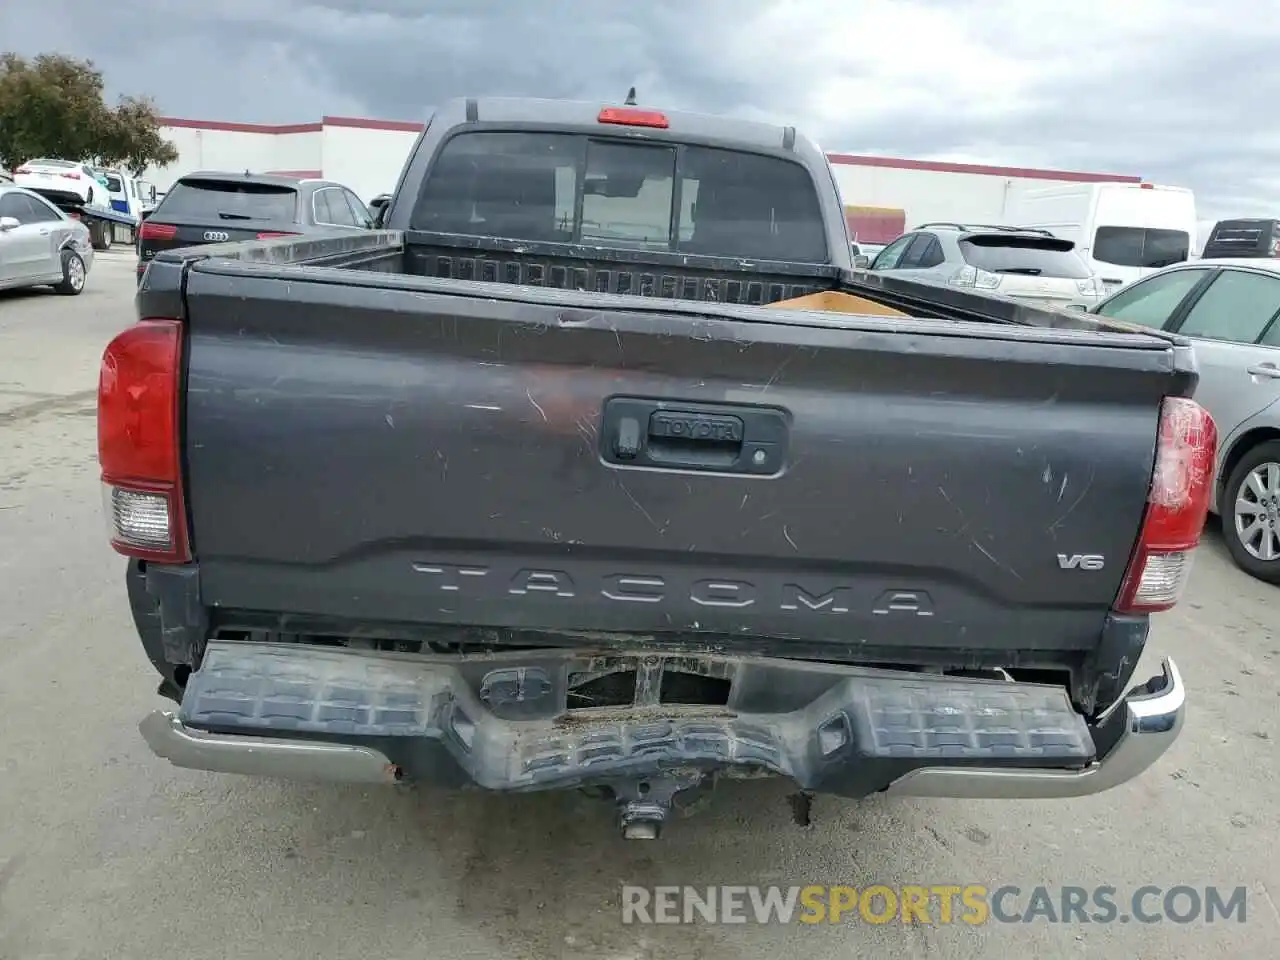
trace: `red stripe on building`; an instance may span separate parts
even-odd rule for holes
[[[322,123],[329,126],[391,131],[413,132],[420,133],[425,127],[424,123],[412,122],[331,116],[323,116]]]
[[[216,121],[171,117],[161,117],[157,119],[161,126],[227,132],[241,132],[273,135],[318,132],[325,126],[407,132],[421,132],[424,128],[424,123],[334,116],[324,116],[320,122],[297,124],[271,124]]]
[[[267,174],[280,176],[295,177],[299,179],[320,179],[324,176],[321,170],[271,170],[266,172]]]
[[[320,132],[323,128],[323,124],[319,122],[299,124],[288,124],[280,125],[200,120],[171,117],[159,117],[158,122],[161,126],[225,132],[238,132],[262,134],[294,134]]]

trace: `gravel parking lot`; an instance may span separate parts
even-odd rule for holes
[[[1276,856],[1280,787],[1280,592],[1236,571],[1215,533],[1201,553],[1186,600],[1156,624],[1153,651],[1175,656],[1191,693],[1187,730],[1169,756],[1143,778],[1106,794],[1071,802],[840,802],[818,799],[812,829],[793,827],[781,783],[751,782],[724,786],[698,818],[678,821],[657,845],[621,841],[608,807],[573,796],[502,797],[296,785],[178,771],[150,755],[136,729],[137,719],[160,703],[127,612],[120,559],[107,547],[97,482],[94,429],[97,364],[105,340],[132,320],[133,260],[129,254],[101,255],[80,298],[41,292],[0,293],[0,958],[315,958],[620,958],[1077,957],[1086,953],[1115,958],[1276,956],[1280,940],[1280,861]],[[1124,894],[1142,885],[1248,886],[1246,922],[943,925],[623,926],[617,901],[622,884],[855,884],[1113,885]]]

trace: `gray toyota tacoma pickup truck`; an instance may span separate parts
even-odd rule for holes
[[[776,775],[794,781],[796,794],[1041,798],[1101,792],[1142,772],[1171,745],[1184,719],[1184,686],[1172,661],[1135,685],[1152,614],[1175,605],[1208,509],[1216,427],[1192,398],[1198,377],[1190,344],[1173,336],[976,293],[854,273],[840,197],[823,153],[792,128],[633,107],[512,99],[464,99],[439,108],[408,159],[379,229],[360,236],[289,238],[161,251],[148,266],[137,296],[138,321],[106,347],[100,376],[99,451],[107,508],[141,642],[175,708],[145,717],[140,730],[154,753],[181,767],[254,775],[374,782],[421,782],[509,791],[584,788],[615,803],[626,837],[655,838],[672,809],[722,777]]]

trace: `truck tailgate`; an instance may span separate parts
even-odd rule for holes
[[[720,308],[710,317],[693,304],[367,275],[356,286],[349,271],[294,270],[289,281],[258,267],[207,260],[190,268],[186,292],[189,340],[185,424],[187,498],[203,602],[216,608],[335,618],[358,624],[427,624],[783,638],[840,646],[1062,651],[1095,647],[1140,527],[1152,466],[1161,397],[1191,392],[1195,376],[1175,369],[1171,345],[1143,335],[797,314],[752,307]],[[636,443],[657,460],[624,459]]]

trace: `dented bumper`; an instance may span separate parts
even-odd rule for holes
[[[883,791],[898,795],[944,797],[1065,797],[1100,792],[1138,775],[1162,755],[1181,730],[1185,696],[1177,668],[1167,660],[1160,675],[1126,696],[1100,724],[1088,725],[1058,687],[758,658],[641,655],[591,660],[578,651],[543,651],[469,657],[424,657],[327,648],[213,641],[199,670],[191,675],[178,713],[156,712],[144,719],[139,729],[154,752],[179,767],[262,776],[371,783],[415,780],[516,792],[631,781],[674,769],[752,776],[764,771],[790,778],[803,790],[855,797]],[[635,697],[628,705],[569,710],[575,674],[635,671]],[[668,671],[697,673],[727,680],[727,702],[716,707],[663,702],[661,676]]]

